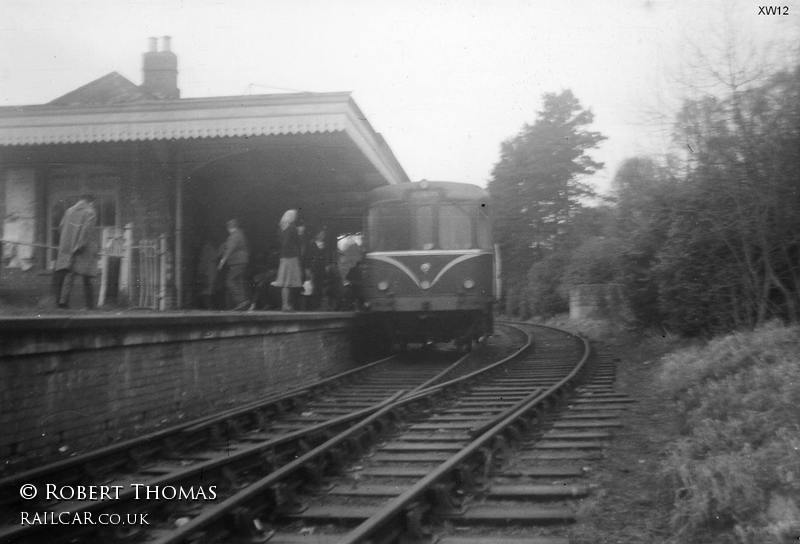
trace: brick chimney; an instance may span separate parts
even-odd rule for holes
[[[143,81],[142,88],[159,98],[166,99],[176,99],[180,97],[180,91],[177,86],[177,57],[171,50],[171,38],[164,35],[161,39],[161,50],[157,50],[158,39],[154,37],[149,38],[149,50],[143,54]]]

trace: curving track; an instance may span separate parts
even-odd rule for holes
[[[52,510],[126,512],[147,512],[147,526],[58,528],[7,526],[0,542],[220,542],[321,543],[392,542],[401,539],[431,539],[452,544],[488,542],[564,542],[539,525],[572,521],[578,507],[570,503],[589,491],[580,481],[583,463],[592,456],[615,424],[611,417],[625,402],[608,389],[608,368],[601,363],[588,383],[576,391],[580,379],[587,376],[588,343],[565,332],[531,325],[503,326],[500,338],[508,344],[524,334],[533,334],[535,350],[527,345],[513,355],[489,364],[481,359],[488,346],[454,362],[453,354],[431,353],[429,361],[387,360],[285,396],[178,428],[170,443],[161,435],[135,447],[145,450],[147,444],[159,452],[125,472],[115,454],[104,458],[111,467],[93,482],[160,482],[156,485],[216,487],[214,500],[179,501],[175,500],[100,501],[41,505]],[[65,470],[51,467],[38,476],[85,483],[87,460]],[[188,440],[174,451],[174,436],[198,436],[200,447]],[[0,481],[9,488],[23,480],[17,478]],[[582,407],[596,411],[599,402],[605,413],[593,414]],[[571,405],[566,402],[572,392],[577,394]]]
[[[592,462],[602,458],[602,450],[617,428],[621,426],[620,415],[631,401],[628,397],[614,392],[615,368],[611,356],[602,352],[597,355],[587,378],[563,404],[557,407],[537,426],[519,438],[512,454],[492,470],[490,476],[460,509],[442,513],[430,529],[435,535],[437,544],[570,544],[570,525],[580,520],[584,500],[591,495],[595,487],[590,480]]]

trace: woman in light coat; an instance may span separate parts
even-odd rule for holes
[[[285,212],[279,221],[280,251],[279,267],[276,280],[271,284],[281,288],[282,311],[295,311],[291,302],[291,289],[302,287],[302,273],[300,265],[300,239],[297,227],[297,210],[291,209]]]

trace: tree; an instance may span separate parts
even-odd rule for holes
[[[668,167],[662,166],[649,157],[636,157],[625,160],[618,170],[612,183],[616,198],[616,237],[620,242],[619,272],[616,281],[622,285],[629,308],[638,322],[645,327],[661,325],[663,319],[659,307],[659,290],[655,269],[660,252],[667,240],[675,211],[679,206],[676,201],[683,190]]]
[[[800,67],[780,72],[744,89],[732,80],[727,94],[686,100],[676,122],[678,136],[691,152],[680,176],[643,157],[624,162],[614,182],[618,194],[617,217],[619,238],[625,242],[621,279],[633,311],[643,325],[661,324],[685,334],[707,334],[742,327],[752,327],[776,317],[789,321],[800,320],[800,186]]]
[[[527,272],[534,263],[566,245],[570,237],[570,219],[581,209],[586,198],[595,196],[594,190],[580,180],[581,176],[591,175],[603,166],[587,155],[587,151],[597,146],[605,137],[598,132],[589,131],[584,128],[593,122],[593,114],[582,107],[570,89],[559,93],[548,93],[543,96],[543,107],[533,125],[526,124],[516,136],[502,143],[500,160],[494,167],[488,188],[493,200],[495,215],[495,234],[500,243],[503,256],[506,283],[523,283]]]
[[[568,296],[563,283],[570,256],[567,251],[554,251],[535,263],[529,270],[527,274],[527,283],[525,307],[526,311],[538,317],[547,317],[568,311],[569,307]]]
[[[733,78],[729,81],[728,94],[721,98],[706,98],[686,102],[679,118],[679,132],[693,150],[688,177],[694,192],[691,204],[704,223],[708,234],[702,242],[716,259],[714,265],[726,279],[714,287],[719,294],[715,299],[721,306],[724,300],[731,311],[720,327],[753,326],[775,317],[796,321],[800,318],[800,222],[800,161],[796,151],[800,148],[800,66],[792,70],[779,72],[758,84],[743,89]],[[692,240],[684,231],[687,225],[675,223],[675,235]],[[706,285],[702,296],[706,298],[710,286]]]

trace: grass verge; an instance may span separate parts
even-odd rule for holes
[[[662,474],[675,494],[671,525],[677,542],[768,544],[800,541],[800,326],[788,327],[772,323],[750,332],[735,333],[713,340],[703,347],[692,347],[677,351],[665,357],[657,382],[674,400],[681,436],[668,446],[669,455],[662,465]]]

